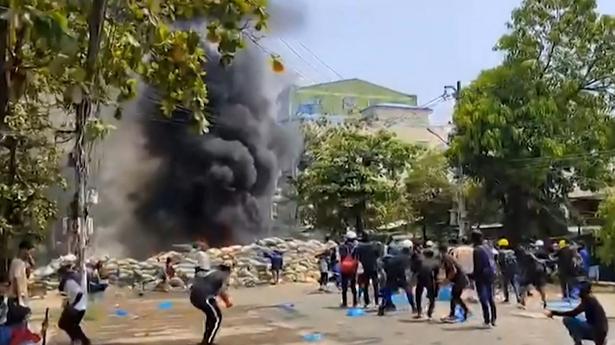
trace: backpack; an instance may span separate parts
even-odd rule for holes
[[[345,256],[341,259],[340,267],[340,271],[342,275],[352,275],[356,274],[358,269],[359,263],[357,259],[355,258],[354,253],[355,248],[349,249],[351,248],[347,248],[347,252]]]
[[[517,258],[514,252],[509,250],[505,250],[505,251],[500,252],[501,256],[500,264],[503,271],[506,272],[511,273],[516,271],[517,265],[518,265]]]

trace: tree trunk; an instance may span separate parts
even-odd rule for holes
[[[503,221],[504,231],[508,240],[514,245],[521,243],[524,236],[529,231],[532,221],[527,202],[528,201],[526,196],[519,192],[513,191],[514,192],[509,192],[503,203],[504,209],[504,223]]]
[[[359,236],[363,236],[364,232],[364,224],[362,216],[362,212],[358,212],[355,217],[355,224],[358,237]]]

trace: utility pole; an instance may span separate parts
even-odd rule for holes
[[[75,142],[71,158],[75,173],[75,192],[71,210],[72,225],[69,240],[69,251],[77,257],[77,263],[82,275],[82,288],[87,288],[86,267],[86,251],[88,244],[89,230],[88,221],[89,215],[87,197],[88,188],[89,160],[86,148],[86,134],[87,124],[90,118],[94,104],[90,90],[82,90],[83,94],[82,100],[76,107],[75,132]],[[95,83],[96,65],[99,51],[107,4],[107,0],[94,0],[88,22],[89,36],[86,64],[86,82]]]
[[[457,167],[456,178],[457,186],[456,209],[458,229],[458,235],[460,239],[466,235],[466,227],[467,223],[466,218],[466,213],[465,200],[463,188],[463,168],[461,163],[461,159],[459,159]],[[457,81],[456,86],[445,86],[445,92],[450,89],[453,93],[453,96],[457,105],[459,103],[461,96],[461,81]]]

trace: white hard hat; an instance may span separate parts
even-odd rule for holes
[[[430,248],[434,246],[434,242],[430,240],[429,239],[426,243],[426,247]]]
[[[411,240],[407,239],[400,242],[400,247],[403,248],[413,248],[413,242]]]
[[[357,234],[353,231],[347,231],[345,237],[345,238],[349,240],[353,240],[357,238]]]
[[[542,240],[538,240],[535,242],[535,246],[537,247],[541,247],[544,246],[544,242]]]

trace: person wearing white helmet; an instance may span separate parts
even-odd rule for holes
[[[537,240],[534,245],[537,249],[539,248],[543,248],[544,246],[544,241],[540,240]]]
[[[347,231],[344,237],[346,241],[338,246],[338,253],[340,261],[340,267],[342,291],[342,300],[341,307],[348,307],[347,294],[349,287],[353,297],[353,307],[356,307],[358,303],[357,284],[357,275],[359,263],[356,253],[357,235],[354,231]]]
[[[413,249],[413,243],[410,239],[406,239],[406,240],[401,241],[399,246],[401,247],[399,248],[405,249],[403,248]]]

